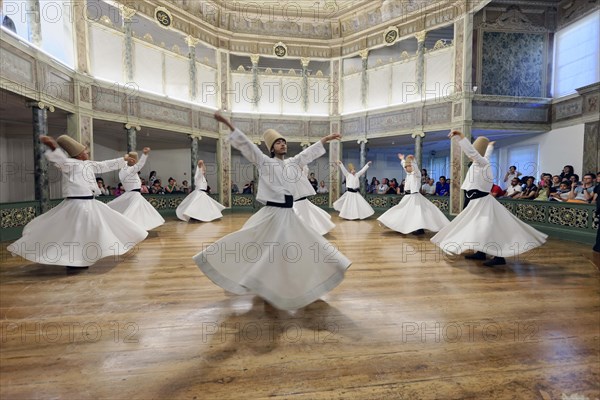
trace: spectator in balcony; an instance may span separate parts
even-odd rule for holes
[[[149,187],[148,189],[147,183],[145,179],[141,179],[141,184],[140,193],[144,194],[148,194],[149,192]]]
[[[125,191],[122,183],[119,182],[117,187],[114,192],[114,196],[117,197],[125,193]]]
[[[376,193],[381,195],[382,194],[386,194],[389,188],[389,182],[387,178],[383,178],[382,183],[380,183],[377,187],[377,191]]]
[[[328,193],[328,189],[323,180],[322,180],[319,185],[317,191],[317,193],[321,194],[325,194]]]
[[[233,194],[237,194],[239,193],[239,189],[237,185],[233,182],[231,184],[231,193]]]
[[[518,197],[516,196],[513,198],[517,198],[523,200],[532,200],[536,198],[538,194],[537,192],[538,190],[537,186],[534,184],[534,180],[535,180],[533,176],[528,176],[524,178],[526,182],[525,186],[523,188],[522,192]]]
[[[394,178],[390,181],[388,191],[387,190],[386,194],[390,194],[395,195],[400,194],[399,191],[397,180]]]
[[[156,171],[151,171],[149,176],[148,181],[150,186],[154,186],[154,182],[158,179]]]
[[[561,179],[559,175],[554,175],[552,178],[552,186],[555,190],[559,188],[561,181]]]
[[[423,185],[427,183],[429,179],[428,173],[427,169],[423,168],[421,171],[421,184]]]
[[[376,177],[373,177],[370,184],[367,187],[367,193],[370,194],[375,194],[377,190],[377,186],[378,186],[380,182],[378,181]]]
[[[150,188],[149,190],[151,194],[164,194],[164,189],[161,185],[161,181],[159,179],[155,179],[153,184]]]
[[[450,185],[449,184],[446,180],[446,176],[440,176],[439,180],[440,181],[436,183],[436,189],[435,194],[438,196],[449,196],[450,189]]]
[[[179,189],[180,192],[185,194],[189,194],[190,190],[189,185],[187,180],[184,180],[182,183],[182,184]]]
[[[522,192],[522,187],[520,182],[520,178],[514,177],[511,181],[505,193],[505,196],[511,198],[518,198]]]
[[[493,184],[490,193],[494,198],[499,198],[504,196],[505,192],[501,187],[495,184]]]
[[[243,186],[244,187],[242,193],[243,194],[253,194],[254,192],[254,181],[252,181]]]
[[[308,179],[310,183],[315,191],[315,193],[318,189],[318,181],[315,177],[314,171],[312,174],[311,172]]]
[[[579,184],[572,182],[568,202],[583,203],[587,204],[591,203],[594,197],[594,175],[590,173],[586,173],[583,178],[583,182]]]
[[[511,183],[513,178],[517,178],[523,174],[517,170],[515,165],[511,165],[505,175],[503,182],[507,186]]]
[[[565,165],[563,169],[563,171],[560,175],[560,177],[561,181],[566,180],[570,180],[572,175],[574,175],[574,170],[573,166],[569,165]]]
[[[570,183],[577,183],[575,184],[580,185],[581,183],[579,180],[579,175],[575,174],[572,174],[569,179]]]
[[[422,186],[421,191],[423,195],[425,195],[430,196],[435,195],[436,189],[435,182],[433,178],[428,178],[427,182]]]
[[[398,194],[403,194],[405,193],[406,179],[402,179],[398,187]]]
[[[555,192],[550,194],[550,196],[549,200],[554,201],[559,201],[564,202],[568,201],[570,190],[568,181],[564,181],[560,183],[559,187]]]
[[[110,195],[110,192],[104,184],[104,182],[102,178],[98,177],[96,180],[98,187],[100,193],[99,194],[101,197],[102,195],[106,196]]]
[[[174,178],[170,177],[168,180],[168,184],[164,189],[165,193],[168,194],[172,194],[176,192],[177,190],[176,180]]]

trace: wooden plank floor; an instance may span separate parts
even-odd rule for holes
[[[276,311],[254,296],[230,296],[203,275],[190,258],[203,247],[241,226],[250,214],[231,214],[214,223],[184,223],[171,219],[141,244],[135,253],[118,260],[106,259],[80,273],[67,273],[64,268],[38,265],[7,254],[3,242],[0,275],[1,346],[0,357],[0,399],[222,399],[275,397],[289,399],[554,399],[579,394],[595,400],[600,396],[600,303],[598,262],[589,246],[551,240],[539,250],[499,268],[482,268],[478,262],[443,258],[429,242],[430,234],[420,237],[401,235],[383,228],[375,221],[344,221],[334,217],[337,227],[328,236],[353,263],[343,283],[317,303],[295,312]]]

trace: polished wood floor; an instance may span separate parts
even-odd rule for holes
[[[242,226],[249,214],[231,214],[214,223],[185,223],[171,219],[122,260],[105,259],[82,272],[70,273],[65,268],[44,266],[7,255],[3,242],[0,281],[1,350],[0,355],[0,399],[252,399],[259,398],[314,399],[560,399],[577,394],[593,400],[600,397],[600,303],[598,261],[588,246],[554,240],[504,267],[484,268],[477,262],[443,258],[428,241],[430,234],[420,237],[401,235],[379,226],[376,220],[346,221],[333,217],[337,227],[327,236],[353,262],[343,283],[317,303],[295,312],[276,311],[255,296],[231,296],[208,280],[190,259],[205,245]]]

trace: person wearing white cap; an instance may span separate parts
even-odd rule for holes
[[[156,228],[162,225],[165,221],[155,208],[141,195],[141,180],[138,173],[146,163],[150,148],[145,146],[142,155],[138,162],[138,152],[128,152],[129,159],[126,166],[119,171],[119,178],[126,192],[107,204],[112,209],[124,215],[148,231]]]
[[[323,236],[333,229],[335,225],[331,220],[331,216],[325,211],[311,202],[307,197],[314,196],[316,193],[308,177],[309,173],[309,169],[306,165],[301,168],[300,176],[297,182],[299,198],[294,200],[294,204],[293,209],[297,216],[307,225]]]
[[[486,260],[486,253],[495,256],[483,264],[487,266],[506,265],[505,257],[516,256],[539,246],[546,242],[547,235],[538,231],[520,220],[511,213],[489,193],[493,184],[493,173],[489,160],[494,144],[484,137],[478,137],[473,144],[460,131],[453,131],[448,135],[453,140],[459,139],[458,143],[463,151],[472,162],[461,188],[466,191],[465,208],[452,222],[440,231],[430,240],[448,254],[460,254],[466,250],[472,249],[476,252],[464,258],[476,260]]]
[[[208,195],[208,185],[205,177],[206,169],[203,160],[199,160],[197,166],[194,179],[195,190],[184,199],[176,209],[176,214],[179,219],[187,222],[191,219],[206,222],[212,221],[222,217],[222,210],[226,208]]]
[[[333,204],[334,210],[338,211],[340,218],[350,220],[361,219],[365,219],[374,214],[374,210],[362,196],[359,191],[360,185],[360,177],[365,174],[372,163],[370,160],[360,171],[356,172],[353,164],[348,164],[348,171],[344,166],[342,162],[338,160],[337,162],[346,180],[346,192],[337,200]]]
[[[407,175],[405,183],[405,194],[400,203],[387,211],[378,218],[378,221],[389,228],[404,234],[411,233],[418,235],[424,233],[424,228],[435,233],[450,223],[443,213],[431,202],[420,193],[421,185],[421,173],[419,167],[415,161],[414,156],[409,155],[405,158],[403,154],[397,154]]]
[[[214,119],[228,126],[232,132],[229,137],[231,145],[256,166],[259,172],[259,181],[256,199],[265,205],[246,222],[242,229],[226,236],[214,243],[207,246],[192,258],[207,277],[227,291],[237,294],[256,294],[278,309],[289,310],[299,309],[315,301],[338,285],[344,278],[345,272],[352,262],[314,230],[303,223],[293,211],[293,200],[300,198],[296,182],[301,165],[306,165],[325,153],[324,143],[341,138],[340,134],[332,134],[324,137],[294,157],[286,160],[287,140],[273,128],[266,131],[263,138],[271,157],[264,155],[259,148],[227,119],[217,112]]]
[[[88,267],[103,257],[122,255],[146,238],[147,232],[132,221],[94,198],[99,192],[95,175],[123,168],[129,159],[128,155],[122,158],[100,162],[89,160],[89,153],[85,146],[66,135],[62,135],[56,140],[48,136],[40,136],[40,141],[50,149],[45,152],[46,158],[62,171],[62,192],[65,200],[49,211],[37,217],[27,224],[20,239],[8,246],[10,252],[37,263],[51,265],[60,265],[72,268]]]

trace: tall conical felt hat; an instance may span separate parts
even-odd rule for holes
[[[415,159],[413,155],[410,155],[406,156],[404,162],[405,160],[405,166],[412,165]]]
[[[355,168],[353,164],[354,163],[349,163],[348,166],[348,171],[356,170],[355,169]]]
[[[282,139],[287,141],[280,133],[273,129],[269,129],[264,132],[263,139],[267,148],[268,151],[270,152],[275,141],[279,140],[277,139]]]
[[[133,152],[129,152],[128,155],[131,158],[135,159],[136,163],[138,160],[138,154],[139,153],[131,151]]]
[[[486,150],[489,143],[489,139],[485,137],[481,136],[474,141],[473,146],[483,158],[484,154],[485,155]]]
[[[69,136],[67,135],[62,135],[57,138],[57,142],[63,150],[64,150],[68,153],[70,157],[76,157],[84,151],[86,147]]]

